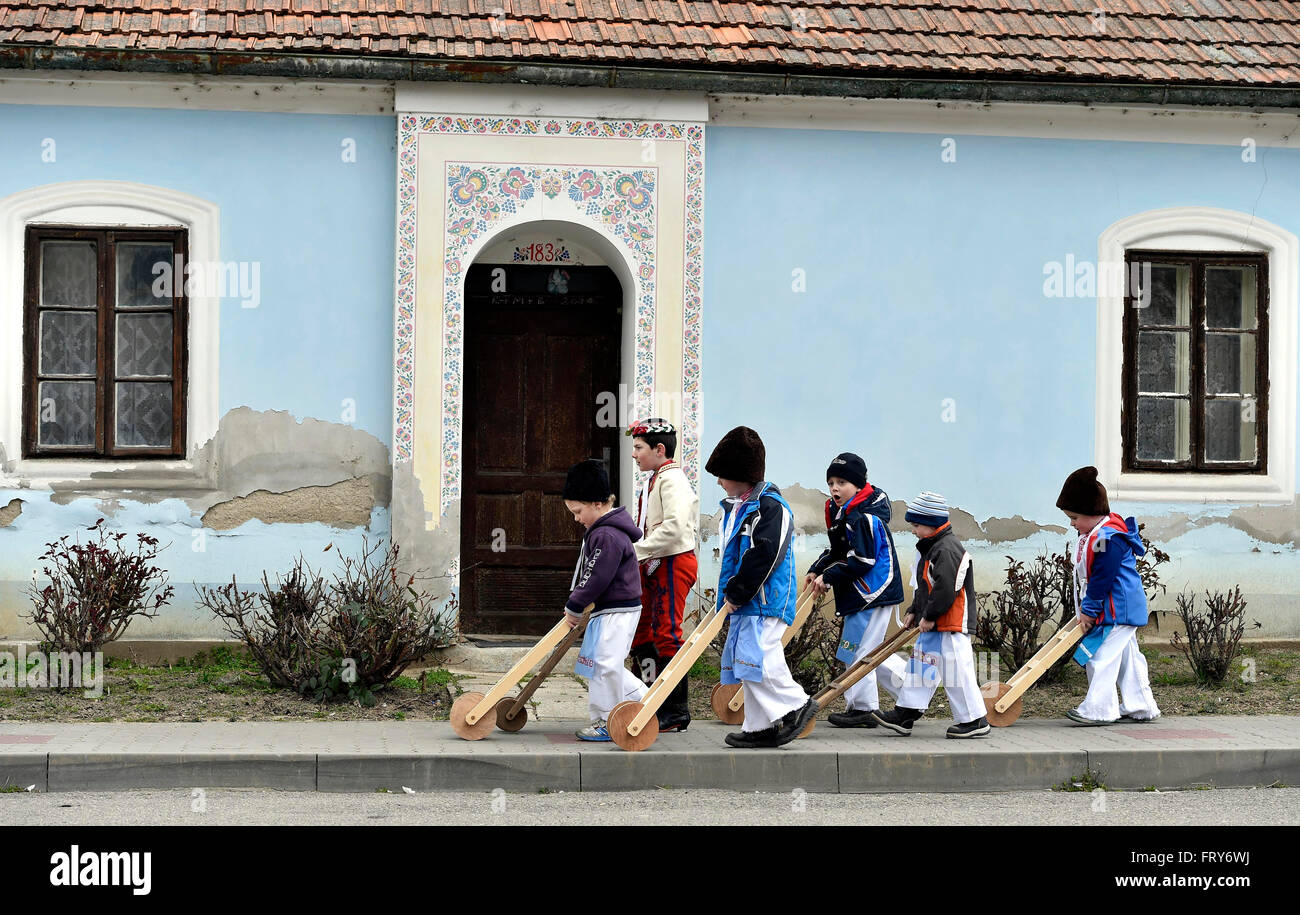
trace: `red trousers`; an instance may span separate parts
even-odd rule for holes
[[[697,579],[698,563],[696,554],[692,551],[661,559],[640,563],[640,571],[643,594],[641,615],[633,640],[633,649],[652,643],[660,658],[666,660],[674,656],[683,644],[682,623],[687,596]],[[647,573],[647,568],[653,565],[655,571]]]

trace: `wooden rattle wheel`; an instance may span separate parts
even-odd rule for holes
[[[618,704],[611,712],[607,721],[607,729],[613,741],[622,749],[634,752],[643,750],[652,745],[658,737],[659,731],[657,717],[652,715],[640,733],[634,736],[627,732],[632,721],[642,710],[644,706],[639,702],[629,701]]]
[[[719,683],[714,686],[710,698],[710,704],[715,717],[721,722],[728,725],[734,725],[742,723],[744,719],[743,707],[738,711],[733,711],[730,707],[730,703],[741,688],[741,684],[725,684]]]
[[[1020,716],[1022,711],[1023,697],[1017,698],[1005,712],[998,712],[995,707],[997,701],[1011,689],[1010,685],[993,680],[982,688],[986,706],[986,717],[991,725],[997,727],[1007,727],[1014,723]]]
[[[526,707],[521,707],[512,720],[506,716],[516,700],[516,697],[505,697],[495,705],[495,724],[501,730],[509,732],[516,732],[520,730],[526,725],[528,716]]]
[[[469,692],[456,699],[452,706],[449,717],[454,732],[464,740],[480,740],[487,736],[496,724],[496,717],[491,710],[471,726],[466,720],[469,713],[485,698],[482,693]]]

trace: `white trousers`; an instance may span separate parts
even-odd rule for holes
[[[941,632],[941,654],[925,658],[925,675],[916,675],[909,669],[904,677],[904,683],[897,697],[898,707],[926,710],[938,685],[943,685],[956,723],[962,724],[977,720],[986,714],[985,701],[980,689],[969,635],[955,632]],[[913,660],[920,662],[923,656],[914,645]]]
[[[763,677],[761,682],[742,679],[745,715],[742,729],[747,732],[761,731],[771,727],[786,714],[802,707],[809,699],[803,688],[794,682],[787,665],[781,640],[787,626],[779,617],[763,617],[758,641],[763,654]]]
[[[867,711],[879,709],[878,683],[897,700],[906,668],[906,662],[896,654],[888,657],[880,666],[844,692],[844,696],[848,710],[863,710]],[[894,609],[890,606],[861,611],[871,614],[865,631],[854,657],[854,663],[864,658],[884,641]]]
[[[606,720],[613,707],[623,701],[640,701],[648,691],[646,685],[628,670],[625,663],[629,653],[640,615],[640,611],[608,613],[600,617],[601,628],[594,655],[592,675],[589,679],[589,714],[592,722]]]
[[[1125,714],[1142,719],[1155,717],[1159,712],[1149,683],[1147,662],[1139,649],[1137,639],[1137,627],[1114,625],[1109,631],[1086,666],[1089,686],[1085,699],[1075,711],[1082,716],[1094,720],[1113,721]],[[1123,701],[1117,699],[1116,690],[1117,684]]]

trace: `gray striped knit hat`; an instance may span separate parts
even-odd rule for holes
[[[946,501],[942,495],[933,492],[923,491],[913,500],[908,502],[904,520],[910,523],[919,524],[934,527],[940,527],[949,521],[949,513]]]

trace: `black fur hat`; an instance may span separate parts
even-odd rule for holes
[[[1106,489],[1098,480],[1098,471],[1096,467],[1088,466],[1079,469],[1070,474],[1064,484],[1056,504],[1057,508],[1085,516],[1106,516],[1111,514]]]
[[[563,500],[585,502],[607,502],[612,493],[608,475],[602,462],[590,458],[577,464],[569,469],[562,495]]]
[[[765,479],[765,447],[759,435],[749,427],[739,426],[724,435],[712,452],[706,464],[706,472],[718,477],[739,482],[759,483]]]

